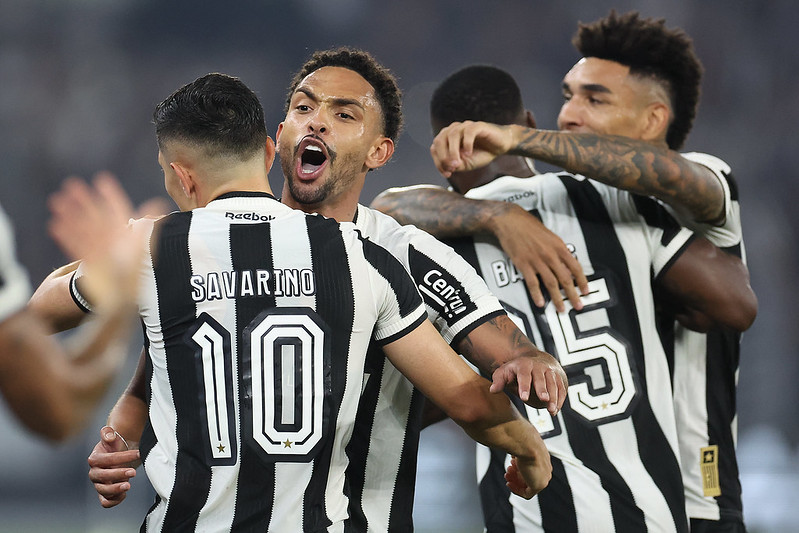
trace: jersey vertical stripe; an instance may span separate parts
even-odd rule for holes
[[[347,515],[345,447],[349,440],[358,404],[366,350],[370,339],[400,338],[424,320],[422,302],[405,270],[389,253],[323,217],[307,217],[257,193],[235,193],[213,201],[205,208],[166,217],[159,222],[149,282],[139,307],[147,331],[150,417],[145,468],[159,497],[142,527],[148,531],[341,531]]]
[[[679,441],[688,512],[690,518],[739,522],[743,520],[740,483],[736,455],[736,400],[737,376],[740,353],[740,334],[724,329],[716,328],[705,334],[688,330],[668,316],[664,319],[669,327],[663,327],[665,345],[673,344],[674,372],[674,398],[677,420],[680,428]],[[681,221],[722,249],[745,260],[738,190],[730,168],[725,162],[708,154],[687,153],[683,156],[708,168],[717,176],[725,195],[725,221],[720,227],[694,223],[691,219]]]
[[[239,431],[247,445],[242,445],[235,504],[229,508],[234,512],[232,519],[233,529],[266,531],[271,520],[276,488],[275,464],[259,460],[257,449],[252,445],[253,409],[241,408],[243,415],[243,426]],[[240,271],[276,271],[277,266],[273,262],[273,238],[262,238],[265,232],[262,224],[231,226],[230,231],[231,256],[234,268]],[[236,342],[238,346],[244,346],[250,343],[245,337],[244,327],[252,322],[264,308],[274,308],[277,304],[277,295],[264,295],[258,299],[242,299],[236,304],[235,314],[237,329]],[[252,378],[252,360],[245,355],[240,370],[244,379],[237,380],[238,398],[245,398],[253,393],[245,386]],[[300,232],[295,232],[294,237],[301,242],[307,238]],[[273,231],[266,234],[271,237]]]
[[[504,177],[469,192],[468,197],[513,201],[529,211],[538,213],[546,226],[560,236],[571,247],[587,274],[591,293],[583,297],[584,309],[577,313],[567,304],[567,313],[558,313],[549,301],[543,310],[534,307],[520,275],[492,239],[476,237],[473,251],[491,289],[499,297],[511,317],[532,330],[527,334],[560,360],[570,378],[570,391],[561,413],[555,420],[539,410],[527,408],[528,417],[536,424],[557,463],[550,486],[530,502],[511,497],[514,523],[504,525],[511,531],[639,531],[687,531],[677,448],[676,429],[667,361],[656,331],[652,282],[680,254],[692,234],[679,226],[656,204],[636,199],[631,195],[579,177],[549,174],[527,179]]]

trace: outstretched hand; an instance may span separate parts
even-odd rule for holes
[[[568,388],[568,380],[559,362],[552,356],[546,352],[538,351],[535,355],[523,355],[506,362],[494,371],[490,391],[494,393],[499,393],[509,387],[516,386],[516,392],[520,399],[532,407],[540,409],[546,408],[552,416],[556,416],[562,407],[565,400]],[[535,396],[531,396],[531,387],[535,392]]]
[[[111,426],[106,426],[101,429],[101,439],[94,448],[88,458],[89,470],[88,475],[98,494],[100,504],[105,508],[113,507],[122,502],[131,486],[129,480],[136,475],[135,467],[140,463],[140,454],[138,449],[128,449],[127,444]]]
[[[156,215],[165,212],[165,202],[160,199],[151,200],[135,211],[127,195],[113,175],[106,172],[95,175],[92,187],[77,177],[70,177],[64,183],[61,189],[50,197],[49,204],[52,215],[49,225],[51,235],[70,259],[82,261],[86,279],[85,288],[87,295],[100,307],[109,299],[131,298],[137,285],[133,282],[138,266],[138,262],[143,255],[149,228],[143,223],[129,225],[130,218]]]

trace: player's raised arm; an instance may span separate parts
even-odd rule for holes
[[[722,186],[716,175],[708,168],[684,157],[678,152],[663,145],[619,135],[540,130],[518,126],[510,126],[514,143],[508,152],[552,164],[573,173],[580,174],[615,187],[639,194],[657,197],[698,222],[719,224],[724,222],[725,197]]]
[[[96,277],[98,311],[96,320],[89,325],[77,344],[64,349],[49,335],[51,331],[36,312],[26,308],[0,323],[0,388],[10,407],[24,424],[37,433],[55,440],[61,440],[82,429],[115,376],[124,359],[127,340],[132,324],[138,262],[144,249],[144,233],[127,231],[127,222],[132,213],[128,198],[111,177],[104,176],[97,181],[95,187],[89,187],[81,182],[71,181],[51,199],[51,232],[71,258],[86,257],[90,269]]]

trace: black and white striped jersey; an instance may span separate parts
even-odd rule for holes
[[[31,289],[27,273],[17,260],[15,248],[15,241],[12,227],[6,214],[0,206],[0,322],[22,309],[27,303]]]
[[[657,202],[566,173],[553,173],[525,179],[504,176],[469,192],[467,197],[514,202],[539,217],[548,228],[561,237],[579,261],[589,280],[590,294],[583,296],[584,309],[577,313],[566,301],[566,312],[558,313],[550,301],[542,310],[533,305],[523,279],[494,239],[480,236],[453,244],[457,251],[476,266],[510,314],[536,345],[556,356],[569,376],[570,389],[561,413],[553,418],[546,411],[524,407],[528,417],[541,433],[552,456],[553,477],[548,487],[531,501],[510,495],[502,476],[508,458],[479,447],[477,468],[487,531],[605,532],[688,531],[679,461],[669,365],[656,328],[653,280],[665,272],[692,238],[692,232],[681,227]]]
[[[347,515],[346,453],[361,395],[367,347],[372,339],[384,344],[408,334],[426,318],[421,298],[403,266],[390,253],[331,220],[294,211],[262,193],[227,194],[194,211],[172,214],[157,222],[151,245],[151,257],[144,270],[140,313],[144,324],[148,354],[146,369],[149,419],[140,443],[144,465],[157,497],[142,526],[142,531],[343,531]]]
[[[351,518],[349,531],[360,532],[413,531],[412,512],[414,495],[418,444],[421,422],[422,396],[409,381],[382,355],[382,351],[375,345],[368,355],[361,404],[356,420],[353,437],[347,450],[351,461],[347,473],[351,491]],[[473,268],[451,248],[414,226],[401,226],[393,218],[359,204],[355,224],[365,237],[384,247],[400,260],[410,273],[425,302],[429,319],[434,323],[444,339],[454,345],[477,326],[496,316],[505,314],[499,302]]]
[[[664,317],[671,328],[663,328],[664,346],[673,347],[674,369],[674,397],[688,518],[743,521],[741,490],[736,455],[737,430],[736,399],[741,334],[728,329],[716,328],[705,334],[692,331],[681,326],[670,317]],[[725,223],[720,226],[697,224],[690,220],[682,220],[677,212],[673,214],[686,226],[705,237],[718,247],[745,260],[737,186],[726,163],[716,157],[699,153],[685,153],[684,157],[709,168],[719,179],[725,194]]]

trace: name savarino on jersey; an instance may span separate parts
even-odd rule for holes
[[[260,269],[217,271],[192,275],[189,280],[192,290],[191,297],[196,302],[211,300],[269,296],[310,296],[316,294],[315,280],[313,270],[309,268],[301,269],[276,269],[272,270]]]

